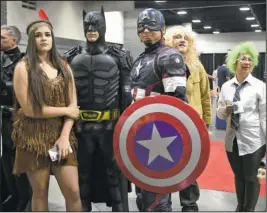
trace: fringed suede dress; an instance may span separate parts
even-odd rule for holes
[[[60,136],[64,122],[64,117],[62,117],[43,119],[26,117],[20,107],[18,110],[14,112],[14,122],[13,126],[12,139],[16,147],[16,154],[13,172],[13,174],[19,174],[40,169],[49,168],[51,173],[51,166],[62,166],[66,165],[77,166],[77,157],[76,153],[77,147],[77,141],[72,130],[69,139],[73,153],[68,155],[68,157],[64,160],[52,162],[49,157],[48,150],[54,147],[55,143]],[[45,87],[45,103],[47,106],[62,107],[66,107],[66,100],[65,95],[66,95],[64,79],[60,71],[59,74],[56,78],[50,79],[44,72],[41,76],[43,84]]]

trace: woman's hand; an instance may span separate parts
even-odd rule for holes
[[[258,169],[258,173],[257,177],[260,179],[265,179],[266,177],[266,169],[264,168],[260,168]]]
[[[80,107],[78,106],[70,105],[67,107],[66,114],[67,116],[74,119],[78,119],[80,115],[79,114],[79,109]]]
[[[226,107],[226,111],[228,115],[232,114],[233,110],[233,105],[227,105]]]
[[[58,159],[59,163],[61,159],[65,159],[68,155],[72,153],[72,151],[69,140],[69,136],[60,136],[58,140],[56,141],[55,145],[57,148],[59,157]]]

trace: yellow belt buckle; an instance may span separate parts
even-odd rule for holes
[[[110,120],[110,111],[108,110],[103,112],[103,117],[102,115],[101,121],[106,120]]]
[[[88,110],[80,110],[80,115],[82,119],[82,120],[93,121],[99,121],[101,117],[101,113],[102,114],[100,111]]]
[[[82,120],[92,121],[99,122],[106,120],[116,120],[118,117],[118,109],[114,109],[116,110],[99,111],[89,110],[80,110],[80,116]]]

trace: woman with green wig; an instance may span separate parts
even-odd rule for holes
[[[266,84],[252,76],[251,73],[258,64],[258,51],[252,42],[245,42],[236,46],[228,53],[226,61],[227,66],[235,75],[235,77],[223,84],[219,98],[217,112],[219,118],[227,120],[227,124],[225,140],[225,146],[227,157],[235,177],[235,185],[238,204],[237,205],[236,211],[254,211],[255,207],[257,203],[260,189],[260,184],[257,176],[259,165],[265,154],[266,150]]]

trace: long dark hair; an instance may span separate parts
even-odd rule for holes
[[[41,76],[43,71],[39,64],[40,60],[37,53],[37,48],[35,38],[35,32],[39,27],[32,27],[35,29],[30,30],[33,25],[43,22],[47,24],[51,30],[52,42],[52,47],[49,53],[49,60],[53,66],[55,68],[60,71],[64,79],[65,85],[66,90],[65,95],[66,104],[69,105],[70,104],[69,91],[69,84],[71,81],[71,76],[70,69],[69,71],[66,66],[68,64],[61,58],[56,49],[56,45],[51,23],[47,21],[42,20],[40,21],[35,21],[28,25],[27,29],[28,39],[28,43],[26,51],[26,57],[25,57],[28,70],[28,96],[30,101],[32,105],[33,111],[35,113],[41,113],[44,102],[45,93],[44,92],[44,87]]]

